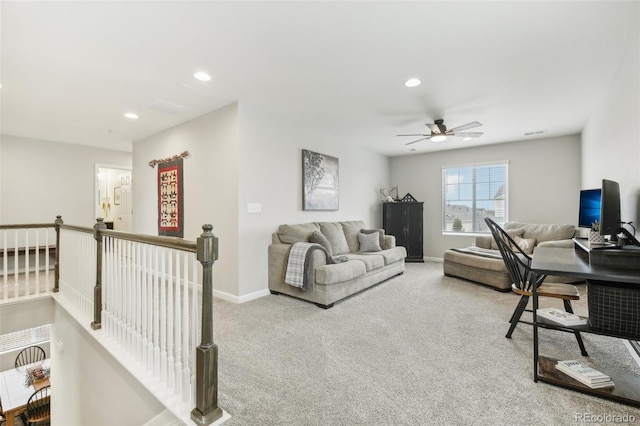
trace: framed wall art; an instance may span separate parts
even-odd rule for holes
[[[158,234],[162,236],[171,236],[183,238],[184,232],[183,220],[184,216],[183,211],[184,206],[183,187],[183,158],[158,164],[158,173],[157,177],[158,191]]]
[[[339,206],[339,163],[337,158],[307,150],[302,150],[303,192],[303,210],[338,210]]]

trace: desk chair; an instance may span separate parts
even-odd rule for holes
[[[519,301],[509,321],[511,325],[505,337],[510,338],[518,322],[529,324],[533,323],[521,320],[521,316],[525,310],[531,312],[531,310],[526,309],[529,299],[532,295],[533,285],[537,290],[538,296],[562,299],[566,312],[573,313],[571,300],[579,300],[580,296],[578,289],[574,285],[554,283],[543,283],[547,275],[538,275],[533,273],[530,267],[532,259],[512,238],[507,232],[491,219],[487,217],[485,221],[492,233],[504,261],[507,270],[512,281],[512,291],[521,296]],[[573,330],[583,356],[588,356],[580,332]]]
[[[37,346],[31,346],[22,350],[17,356],[15,362],[15,368],[26,365],[34,363],[40,361],[44,361],[46,357],[45,352],[41,347]]]
[[[50,386],[44,386],[32,394],[27,403],[25,415],[24,419],[27,426],[39,424],[50,424],[50,411],[51,397]]]

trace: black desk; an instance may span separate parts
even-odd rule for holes
[[[606,335],[626,339],[627,337],[593,329],[588,325],[569,327],[556,326],[537,318],[535,313],[538,308],[538,296],[535,288],[533,292],[534,332],[534,381],[540,381],[627,404],[640,407],[640,377],[631,375],[619,374],[612,372],[604,372],[612,377],[616,387],[607,389],[592,389],[571,378],[555,369],[556,359],[539,355],[538,340],[538,334],[539,328],[554,328]],[[588,259],[580,249],[555,248],[537,247],[534,252],[532,264],[532,270],[536,273],[563,276],[578,277],[586,280],[597,281],[599,285],[614,285],[620,283],[637,284],[640,291],[640,269],[621,269],[602,266],[590,265]]]

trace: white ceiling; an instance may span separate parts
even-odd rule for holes
[[[482,122],[482,138],[468,142],[450,140],[443,144],[422,141],[411,146],[420,152],[526,139],[525,132],[545,131],[533,138],[579,133],[625,56],[638,53],[639,2],[496,1],[448,2],[268,2],[188,2],[184,1],[98,2],[13,2],[1,1],[1,133],[11,135],[131,151],[131,143],[235,101],[262,105],[309,128],[328,127],[349,141],[391,156],[402,155],[408,138],[395,137],[396,133],[426,133],[425,124],[442,117],[450,128],[475,120]],[[195,70],[207,70],[214,78],[205,84],[192,78]],[[412,89],[402,86],[408,77],[419,77],[424,84]],[[122,115],[133,110],[141,117],[133,122]]]

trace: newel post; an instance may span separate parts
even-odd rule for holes
[[[203,265],[202,313],[201,344],[196,349],[196,382],[195,399],[196,406],[191,413],[191,419],[199,425],[208,425],[222,417],[223,411],[218,405],[218,378],[217,369],[218,349],[213,340],[213,319],[212,315],[213,289],[213,278],[212,274],[213,264],[218,256],[218,239],[212,232],[213,226],[209,224],[202,225],[203,232],[197,240],[197,260]]]
[[[102,293],[102,266],[103,262],[102,255],[103,238],[102,231],[106,230],[107,228],[103,218],[97,218],[93,228],[94,230],[94,237],[97,242],[96,261],[96,284],[94,288],[94,305],[93,307],[94,319],[90,326],[95,330],[101,328]]]
[[[61,215],[57,215],[54,224],[56,235],[56,250],[55,255],[54,278],[54,285],[53,292],[59,292],[60,263],[60,227],[63,223]]]

